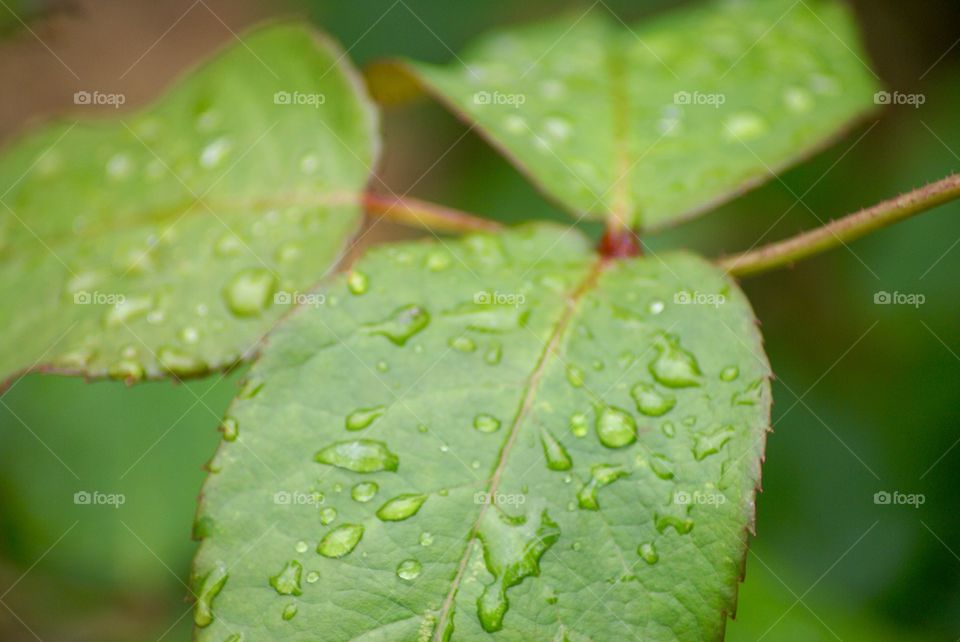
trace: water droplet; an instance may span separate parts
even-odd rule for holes
[[[335,508],[331,507],[325,507],[319,511],[319,518],[322,525],[328,525],[334,521],[337,517],[337,512]]]
[[[637,553],[647,564],[652,565],[656,563],[659,559],[659,555],[653,543],[651,542],[646,542],[638,545]]]
[[[196,344],[199,340],[199,332],[196,327],[190,326],[186,326],[180,330],[180,337],[183,342],[190,344]]]
[[[117,180],[125,178],[129,176],[133,169],[133,162],[129,155],[123,153],[119,153],[112,156],[108,161],[106,167],[106,173],[112,179]]]
[[[256,377],[251,377],[243,381],[238,397],[242,399],[250,399],[257,395],[264,385],[264,381]]]
[[[666,437],[670,438],[674,437],[676,432],[674,424],[669,421],[665,421],[661,426],[661,431]]]
[[[500,343],[494,343],[489,347],[484,356],[484,361],[490,365],[495,365],[500,363],[502,356],[502,349]]]
[[[585,376],[582,369],[574,365],[567,365],[566,372],[567,379],[571,386],[578,388],[582,387],[584,384]]]
[[[763,397],[763,381],[759,379],[749,384],[745,389],[732,395],[732,405],[756,405],[760,403]]]
[[[117,302],[116,304],[109,308],[104,317],[104,324],[109,328],[125,325],[136,318],[144,315],[153,308],[154,304],[152,297],[144,296],[138,297],[127,297]]]
[[[524,118],[515,114],[509,114],[504,120],[504,126],[507,131],[511,133],[518,134],[522,133],[528,130],[528,126]]]
[[[638,383],[631,390],[631,395],[635,402],[638,411],[647,416],[656,417],[662,416],[671,410],[676,405],[676,399],[675,395],[660,393],[653,385],[646,383]]]
[[[376,516],[383,521],[400,521],[405,520],[415,515],[426,501],[429,496],[422,494],[403,494],[389,500],[377,510]]]
[[[309,546],[306,541],[300,540],[295,546],[296,552],[300,553],[304,553],[308,550]]]
[[[420,433],[425,433],[429,430],[427,426],[423,424],[419,424],[417,428]]]
[[[367,292],[369,285],[369,278],[362,272],[354,270],[350,272],[349,276],[347,278],[347,284],[350,292],[355,295],[361,295]]]
[[[215,139],[202,149],[199,160],[201,166],[207,169],[211,169],[216,167],[222,162],[229,152],[232,146],[229,139],[223,137]]]
[[[376,369],[380,372],[388,372],[390,368],[388,363],[383,360],[379,360],[376,365]]]
[[[281,614],[282,619],[286,621],[292,620],[296,615],[298,611],[298,606],[295,604],[287,604],[284,608]]]
[[[544,130],[546,135],[553,140],[558,141],[565,141],[570,137],[573,128],[569,120],[562,117],[549,117],[544,122]]]
[[[398,577],[404,580],[412,581],[420,575],[422,568],[422,566],[420,562],[414,559],[408,559],[401,562],[398,566],[396,572]]]
[[[589,428],[589,422],[587,416],[582,413],[575,413],[570,416],[570,430],[575,436],[581,438],[587,435]]]
[[[279,595],[301,595],[301,583],[302,565],[297,560],[291,560],[275,575],[270,578],[269,582]]]
[[[496,418],[487,414],[480,414],[475,417],[473,424],[474,428],[479,431],[485,433],[492,433],[497,431],[501,426],[501,422]]]
[[[353,551],[360,541],[364,532],[363,526],[352,524],[344,524],[328,532],[320,542],[317,548],[317,552],[322,555],[329,558],[341,558]]]
[[[299,258],[303,254],[303,249],[299,242],[289,241],[279,245],[275,251],[274,256],[277,262],[282,263],[291,263]]]
[[[655,515],[655,528],[662,534],[669,528],[673,528],[678,534],[683,535],[687,534],[693,529],[694,523],[691,518],[682,518],[670,515]]]
[[[474,340],[465,336],[460,336],[450,339],[449,344],[452,349],[464,353],[471,353],[475,351],[477,347]]]
[[[429,532],[426,531],[420,534],[419,541],[420,545],[424,547],[430,547],[434,542],[434,536]]]
[[[397,309],[388,317],[381,321],[361,326],[367,334],[375,334],[383,336],[396,345],[401,346],[405,345],[409,339],[426,328],[430,320],[429,313],[422,307],[415,305],[407,305]]]
[[[320,159],[318,155],[313,153],[308,153],[302,157],[299,163],[299,168],[302,173],[306,175],[314,174],[319,169],[320,163]]]
[[[608,485],[621,478],[631,474],[621,466],[616,465],[598,464],[591,467],[591,476],[587,483],[582,486],[577,494],[577,498],[578,506],[582,509],[595,511],[599,510],[599,505],[597,497],[597,491],[601,488]]]
[[[226,565],[222,562],[217,562],[212,570],[208,572],[200,582],[200,587],[196,594],[196,603],[194,609],[194,622],[199,627],[206,627],[214,621],[213,601],[222,589],[229,577]]]
[[[263,268],[248,268],[239,272],[228,282],[223,291],[223,295],[228,307],[233,314],[242,317],[256,316],[260,314],[271,304],[277,285],[276,277],[270,272]]]
[[[108,369],[108,374],[112,379],[121,380],[128,382],[139,381],[146,375],[142,364],[137,361],[130,359],[122,359],[111,364]]]
[[[765,120],[757,114],[749,112],[740,112],[730,117],[724,124],[724,136],[728,141],[740,143],[756,139],[766,133],[768,126]]]
[[[674,335],[662,334],[655,339],[654,345],[658,352],[658,356],[650,362],[649,367],[650,372],[659,383],[672,388],[680,388],[700,385],[701,372],[695,357],[689,352],[683,349]]]
[[[795,113],[805,113],[810,111],[814,105],[814,99],[810,92],[804,89],[797,87],[791,87],[785,90],[783,98],[786,105],[789,110]]]
[[[225,441],[234,441],[238,438],[239,430],[238,423],[236,419],[232,417],[227,417],[220,423],[220,430]]]
[[[697,461],[701,461],[710,455],[718,453],[723,446],[734,436],[736,432],[734,426],[728,425],[726,426],[719,426],[707,433],[698,435],[695,440],[693,450],[694,457]]]
[[[725,382],[729,382],[733,381],[737,379],[739,375],[739,368],[735,365],[724,367],[720,374],[720,380]]]
[[[649,465],[652,472],[659,478],[663,480],[668,480],[673,479],[674,475],[670,461],[663,454],[653,454],[650,458]]]
[[[352,487],[351,495],[354,500],[361,503],[366,503],[373,499],[379,489],[377,482],[361,482]]]
[[[208,364],[198,357],[169,346],[161,346],[157,352],[157,358],[161,367],[166,371],[178,377],[186,377],[195,376],[206,373],[209,369]]]
[[[540,575],[539,561],[544,554],[561,537],[558,525],[552,521],[545,510],[541,513],[536,523],[525,516],[513,517],[507,515],[494,505],[491,510],[484,511],[478,530],[478,536],[483,546],[483,559],[488,571],[494,578],[493,582],[485,586],[477,601],[478,615],[483,628],[488,634],[503,629],[503,619],[509,608],[508,590],[519,584],[527,577]]]
[[[596,432],[601,443],[608,448],[621,448],[636,442],[636,424],[631,414],[624,410],[613,406],[606,406],[599,412],[596,422]]]
[[[555,438],[547,429],[541,428],[540,434],[542,446],[548,469],[558,471],[569,470],[574,465],[568,453],[560,441]]]
[[[311,571],[307,573],[306,579],[307,583],[312,584],[317,582],[320,578],[320,574],[316,571]]]
[[[221,235],[214,246],[214,251],[218,256],[225,257],[235,256],[244,250],[245,246],[244,242],[235,234],[229,231]]]
[[[384,443],[372,440],[362,439],[361,440],[345,441],[335,443],[318,452],[315,456],[315,461],[355,472],[366,473],[382,471],[396,471],[399,463],[397,455],[391,452]]]
[[[345,420],[345,426],[348,431],[358,431],[367,428],[386,413],[386,407],[381,405],[379,406],[359,409],[349,414]]]
[[[648,309],[651,314],[655,315],[659,315],[665,309],[665,305],[663,301],[659,300],[653,300],[649,305]]]

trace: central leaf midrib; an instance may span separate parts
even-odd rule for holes
[[[536,393],[551,356],[556,353],[564,333],[584,296],[595,284],[606,264],[605,259],[599,258],[594,261],[586,275],[567,298],[563,311],[554,328],[527,381],[519,410],[515,416],[503,445],[498,461],[486,490],[489,501],[481,505],[477,518],[470,530],[464,551],[447,595],[443,602],[434,633],[433,640],[440,640],[460,585],[475,542],[482,519],[494,500],[502,474],[520,429],[534,400]]]

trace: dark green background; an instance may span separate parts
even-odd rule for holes
[[[788,270],[750,279],[743,284],[758,313],[775,373],[774,433],[769,440],[758,518],[737,620],[728,628],[730,640],[956,640],[960,634],[960,447],[950,450],[960,437],[960,243],[960,204],[950,205]],[[194,547],[188,536],[204,463],[217,444],[216,421],[235,392],[236,375],[183,385],[149,384],[132,387],[34,375],[20,381],[2,397],[0,408],[0,591],[0,640],[42,640],[186,640],[191,626],[185,579]],[[960,6],[949,0],[910,3],[886,0],[855,3],[877,71],[891,89],[926,95],[923,108],[890,107],[824,153],[749,196],[691,224],[649,240],[652,250],[687,245],[712,256],[791,234],[960,169],[960,44],[928,71],[960,37]],[[427,170],[463,134],[463,126],[433,104],[422,102],[387,112],[383,177],[393,190],[443,202],[507,221],[566,217],[542,200],[516,172],[473,135],[461,139],[433,169]],[[308,2],[305,11],[346,46],[357,63],[397,54],[443,62],[479,32],[563,10],[615,11],[629,21],[674,2],[467,2],[447,0],[365,0],[361,2]],[[80,489],[127,495],[122,508],[75,506],[72,495]],[[873,493],[882,490],[925,494],[923,507],[874,505]],[[927,302],[920,307],[874,305],[876,291],[923,293]]]

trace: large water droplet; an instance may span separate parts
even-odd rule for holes
[[[555,438],[547,429],[541,428],[540,434],[544,455],[547,463],[547,467],[551,470],[560,471],[569,470],[574,465],[568,453],[560,441]]]
[[[404,580],[412,581],[418,577],[422,570],[422,566],[420,562],[414,559],[408,559],[401,562],[398,566],[396,572],[398,577]]]
[[[577,497],[578,504],[581,509],[597,511],[599,507],[597,496],[597,491],[601,488],[608,485],[621,478],[630,475],[629,471],[618,465],[597,464],[591,467],[591,476],[588,482],[582,486],[578,492]]]
[[[243,317],[256,316],[262,313],[272,302],[277,285],[276,277],[270,272],[263,268],[248,268],[239,272],[228,282],[223,291],[223,296],[230,311],[236,315]]]
[[[631,390],[631,395],[635,402],[638,411],[647,416],[656,417],[662,416],[671,410],[676,405],[676,398],[674,395],[661,393],[653,385],[646,383],[638,383]]]
[[[279,595],[301,595],[301,583],[302,565],[297,560],[291,560],[275,575],[270,578],[269,582]]]
[[[485,587],[477,601],[478,615],[483,629],[489,633],[502,630],[504,617],[509,608],[508,590],[519,584],[526,578],[540,575],[539,561],[543,555],[561,537],[558,525],[552,521],[546,511],[541,512],[536,523],[525,516],[513,517],[507,515],[495,505],[484,512],[478,530],[478,536],[483,546],[483,558],[487,569],[494,578],[493,582]]]
[[[611,406],[605,406],[598,414],[596,422],[596,432],[601,443],[608,448],[621,448],[636,442],[636,424],[631,414],[623,409]]]
[[[389,500],[377,510],[376,516],[383,521],[402,521],[411,517],[417,513],[429,496],[422,494],[403,494]]]
[[[366,503],[373,499],[379,489],[378,483],[370,481],[371,482],[360,482],[353,487],[351,491],[351,495],[354,500],[361,503]]]
[[[487,414],[480,414],[475,417],[473,424],[475,429],[484,433],[492,433],[497,431],[501,426],[501,422],[496,418]]]
[[[405,345],[409,339],[426,328],[430,320],[430,316],[426,309],[416,305],[407,305],[397,309],[388,317],[381,321],[364,325],[363,329],[366,333],[380,335],[385,337],[396,345],[401,346]]]
[[[359,409],[349,414],[345,420],[345,426],[347,430],[356,431],[364,429],[368,427],[385,414],[386,410],[385,406],[378,406]]]
[[[362,439],[361,440],[345,441],[335,443],[318,452],[315,456],[315,461],[355,472],[366,473],[382,471],[396,471],[399,463],[397,455],[391,452],[384,443],[372,440]]]
[[[658,352],[658,356],[650,362],[649,367],[650,372],[659,383],[672,388],[680,388],[696,386],[700,385],[701,373],[699,366],[694,356],[689,352],[680,347],[678,339],[674,335],[662,334],[657,336],[654,345]]]
[[[353,551],[360,541],[364,532],[364,527],[356,524],[345,524],[335,528],[325,535],[318,545],[317,552],[322,555],[329,558],[341,558]]]
[[[196,603],[194,609],[194,622],[199,627],[205,627],[212,623],[214,618],[213,608],[213,601],[222,589],[229,577],[226,565],[222,562],[217,562],[202,580],[198,591],[196,591]]]

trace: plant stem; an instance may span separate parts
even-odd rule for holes
[[[871,232],[923,212],[960,197],[960,174],[954,174],[942,180],[836,220],[816,229],[801,234],[794,237],[739,254],[720,258],[717,262],[718,266],[735,276],[744,276],[756,274],[793,264],[800,260],[862,237]]]
[[[415,199],[367,192],[363,196],[363,204],[367,212],[379,214],[383,217],[401,224],[437,231],[451,232],[496,231],[503,227],[493,220],[484,219],[462,211]]]

